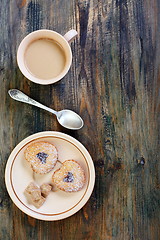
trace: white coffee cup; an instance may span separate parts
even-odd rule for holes
[[[70,68],[72,61],[72,52],[69,43],[74,40],[74,39],[77,35],[78,34],[76,30],[73,30],[73,29],[69,31],[63,36],[56,32],[55,31],[43,29],[44,30],[38,30],[31,33],[26,36],[22,41],[19,46],[17,53],[17,62],[20,70],[25,77],[33,82],[44,85],[51,84],[56,82],[60,80],[66,75]],[[31,73],[27,67],[25,61],[25,54],[28,47],[31,43],[40,39],[50,39],[54,41],[60,45],[63,50],[65,54],[65,64],[63,69],[58,76],[50,78],[51,79],[42,79]]]

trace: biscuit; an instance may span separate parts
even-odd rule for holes
[[[67,161],[63,162],[61,168],[55,171],[52,176],[52,180],[54,185],[61,190],[67,192],[76,192],[82,189],[85,183],[85,176],[84,171],[80,165],[79,164],[79,163],[74,160],[65,160]]]
[[[35,173],[44,174],[50,172],[54,167],[57,161],[58,155],[56,147],[52,144],[47,142],[40,141],[42,142],[39,142],[31,143],[26,149],[24,153],[25,158],[30,164],[32,169]]]

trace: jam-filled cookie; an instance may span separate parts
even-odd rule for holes
[[[47,142],[40,141],[42,142],[36,142],[29,145],[26,149],[24,153],[26,159],[30,164],[33,171],[40,174],[44,174],[50,172],[54,167],[57,161],[58,155],[56,147],[52,144]]]
[[[79,164],[79,163],[74,160],[65,160],[67,161],[63,162],[61,168],[57,170],[53,173],[52,180],[54,185],[61,190],[65,191],[66,192],[76,192],[82,189],[85,183],[85,176],[84,171],[80,165]]]

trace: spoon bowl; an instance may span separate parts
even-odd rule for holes
[[[74,130],[79,129],[83,127],[83,121],[81,117],[76,113],[70,110],[66,109],[64,110],[60,110],[62,111],[57,112],[57,119],[58,121],[63,127]]]
[[[40,103],[32,99],[26,95],[22,92],[17,89],[10,89],[8,92],[11,98],[18,101],[30,104],[50,112],[56,115],[57,119],[59,123],[59,124],[68,129],[75,130],[81,129],[83,127],[84,123],[82,119],[78,114],[73,111],[66,109],[60,111],[56,111],[48,107],[47,107]]]

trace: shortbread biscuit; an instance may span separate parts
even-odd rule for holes
[[[35,173],[44,174],[50,172],[54,167],[57,161],[58,155],[56,147],[52,144],[47,142],[40,141],[42,142],[39,142],[31,143],[26,149],[24,153],[25,157],[26,160],[30,163],[31,167]]]
[[[80,165],[79,163],[74,160],[65,160],[67,161],[63,162],[61,168],[57,170],[53,173],[52,180],[54,185],[61,190],[65,191],[66,192],[76,192],[82,189],[85,183],[85,176],[84,171]]]

